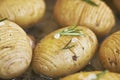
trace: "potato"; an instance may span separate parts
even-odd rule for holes
[[[90,72],[82,72],[71,75],[68,76],[61,79],[59,80],[120,80],[120,74],[110,72],[104,71],[94,71]]]
[[[119,43],[120,39],[120,31],[116,32],[111,35],[103,41],[100,47],[99,54],[100,60],[103,66],[107,69],[111,71],[118,72],[120,72],[120,41]]]
[[[110,31],[113,27],[115,23],[115,19],[113,14],[111,10],[105,3],[100,0],[93,0],[91,1],[97,5],[93,5],[86,2],[87,0],[86,1],[80,0],[57,0],[54,10],[54,15],[56,19],[59,23],[60,24],[65,26],[72,25],[81,25],[89,28],[95,32],[97,36],[101,37],[105,35],[110,32]]]
[[[28,38],[31,46],[34,50],[35,44],[35,39],[33,35],[28,34]]]
[[[45,4],[44,0],[1,0],[0,3],[0,19],[4,18],[8,18],[9,20],[13,21],[19,25],[23,28],[29,27],[30,26],[36,23],[43,17],[45,10]]]
[[[1,22],[0,23],[0,78],[7,79],[8,79],[20,76],[23,72],[24,73],[29,66],[31,61],[32,55],[32,49],[30,45],[29,40],[25,32],[16,24],[10,21],[6,20]]]
[[[36,73],[45,75],[53,78],[62,76],[70,74],[75,72],[81,69],[87,65],[90,59],[91,59],[95,52],[98,44],[97,39],[95,35],[92,31],[87,28],[79,26],[71,26],[57,30],[56,31],[51,33],[45,37],[39,42],[35,48],[33,57],[32,64],[33,69]]]

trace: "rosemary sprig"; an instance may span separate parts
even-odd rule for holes
[[[89,4],[94,6],[98,6],[99,5],[94,2],[95,1],[89,0],[81,0],[84,1]]]
[[[5,21],[3,20],[7,20],[7,18],[4,18],[0,20],[0,22]]]
[[[74,27],[70,27],[58,33],[61,35],[68,36],[80,36],[84,35],[82,32],[82,30],[77,29],[77,26],[72,26]]]
[[[71,39],[62,49],[69,49],[75,46],[76,45],[70,45],[72,46],[68,45],[71,43]]]
[[[84,35],[83,31],[77,28],[77,26],[73,26],[68,28],[67,28],[54,35],[55,40],[56,39],[59,39],[61,35],[62,36],[83,36]],[[69,49],[75,46],[76,45],[68,45],[71,43],[71,39],[62,49]]]

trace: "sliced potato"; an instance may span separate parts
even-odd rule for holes
[[[91,59],[95,52],[98,44],[97,39],[95,35],[92,31],[87,28],[79,26],[75,27],[68,27],[57,30],[56,31],[51,33],[41,40],[37,45],[35,49],[32,62],[32,66],[34,70],[36,73],[45,75],[51,77],[58,77],[70,74],[75,72],[81,69],[87,65],[90,59]]]
[[[105,68],[111,70],[109,71],[120,72],[120,41],[119,43],[120,39],[120,31],[119,31],[117,32],[116,32],[111,35],[103,41],[100,47],[99,54],[100,60],[102,64]]]
[[[95,71],[91,72],[82,72],[78,73],[65,77],[59,80],[120,80],[120,74],[110,72],[104,71]]]
[[[12,78],[17,77],[24,73],[29,66],[31,61],[32,55],[32,50],[27,36],[25,32],[16,24],[7,20],[0,22],[0,78],[7,79],[8,79]]]
[[[1,0],[0,3],[0,19],[4,18],[8,18],[9,20],[13,21],[19,25],[24,28],[31,26],[31,25],[36,23],[37,22],[43,17],[45,10],[45,4],[44,0]]]
[[[54,10],[54,14],[56,19],[59,23],[60,24],[65,26],[72,25],[81,25],[89,28],[94,31],[97,35],[97,36],[101,36],[100,37],[105,35],[110,32],[110,31],[114,25],[115,24],[115,20],[114,15],[112,12],[112,11],[103,1],[99,0],[90,0],[87,3],[87,0],[57,0]],[[89,2],[90,1],[92,1],[92,4]]]

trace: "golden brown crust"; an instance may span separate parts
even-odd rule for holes
[[[103,73],[99,78],[100,79],[99,80],[115,80],[119,80],[120,78],[120,74],[109,72],[104,73],[101,71],[95,71],[91,72],[82,72],[71,75],[68,76],[60,79],[61,80],[92,80],[90,79],[84,79],[90,75],[94,75],[95,73],[95,75]],[[97,78],[93,80],[98,80]]]
[[[0,19],[4,18],[8,18],[9,20],[13,21],[19,25],[24,28],[29,26],[37,22],[43,17],[45,10],[45,4],[44,0],[1,0],[0,3]]]
[[[117,32],[116,32],[111,35],[107,38],[105,39],[101,45],[99,52],[99,57],[100,55],[101,62],[105,68],[111,70],[111,71],[120,72],[120,54],[119,56],[120,52],[120,41],[119,43],[120,39],[120,31],[119,31]]]
[[[40,41],[37,45],[35,49],[32,62],[32,66],[35,72],[39,73],[52,77],[57,77],[67,75],[75,72],[79,70],[85,66],[87,64],[94,54],[96,50],[97,46],[97,40],[95,34],[90,30],[88,28],[82,27],[78,26],[80,27],[76,27],[80,30],[82,30],[85,35],[86,36],[62,36],[58,39],[56,39],[55,40],[54,35],[62,30],[66,29],[68,28],[63,28],[58,30],[54,32],[53,32]],[[76,42],[70,43],[74,45],[76,45],[75,46],[69,49],[62,49],[72,38],[79,40]]]
[[[13,78],[19,76],[23,73],[25,72],[29,65],[31,61],[32,55],[32,51],[29,41],[25,32],[16,24],[12,22],[5,20],[7,21],[0,22],[0,78],[6,79]]]
[[[78,25],[85,26],[91,29],[99,36],[103,36],[107,34],[111,30],[115,23],[114,15],[113,14],[109,7],[103,2],[100,0],[92,0],[99,6],[94,6],[87,3],[81,0],[57,0],[54,10],[54,14],[56,19],[60,24],[65,26],[72,25]]]

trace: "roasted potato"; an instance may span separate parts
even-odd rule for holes
[[[87,65],[90,59],[91,59],[95,52],[98,44],[97,39],[94,33],[89,29],[84,27],[78,26],[68,26],[70,27],[63,28],[55,31],[51,33],[45,37],[39,42],[35,48],[33,56],[32,65],[33,69],[36,73],[45,75],[51,77],[55,78],[56,77],[64,76],[75,72],[81,69]]]
[[[1,0],[0,3],[0,19],[4,18],[8,18],[9,20],[13,21],[19,25],[23,28],[25,28],[31,26],[31,25],[36,23],[43,17],[45,10],[45,4],[44,0]]]
[[[111,35],[105,39],[102,43],[100,47],[99,54],[100,60],[103,66],[107,69],[111,71],[118,72],[120,72],[120,41],[119,43],[120,39],[120,31],[119,31],[117,32],[116,32]]]
[[[72,25],[79,25],[84,26],[89,28],[95,32],[97,36],[101,37],[105,35],[110,32],[110,31],[113,27],[115,23],[114,13],[113,15],[112,11],[103,1],[99,0],[57,0],[54,10],[54,15],[56,19],[59,23],[60,24],[65,26]]]
[[[28,38],[31,46],[34,50],[35,44],[35,39],[33,35],[28,34]]]
[[[28,68],[31,61],[32,55],[32,48],[31,48],[29,40],[25,32],[16,24],[10,21],[6,20],[5,20],[1,22],[0,23],[0,78],[7,79],[8,79],[20,76],[21,74],[25,72],[27,68]]]
[[[60,79],[61,80],[120,80],[120,74],[110,72],[106,71],[94,71],[90,72],[82,72],[71,75],[68,76]]]

